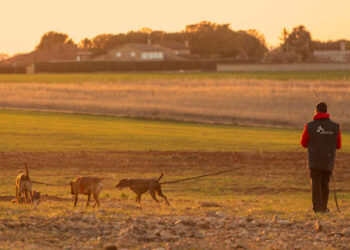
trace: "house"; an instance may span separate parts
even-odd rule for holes
[[[99,61],[145,61],[143,62],[152,61],[178,61],[189,60],[191,56],[190,51],[188,45],[181,43],[173,41],[167,41],[155,44],[152,44],[150,40],[148,40],[147,43],[130,43],[124,44],[115,48],[108,50],[107,54],[106,54],[94,59],[94,60]]]
[[[314,56],[315,61],[320,62],[342,62],[342,63],[346,62],[350,62],[350,50],[346,50],[345,45],[345,43],[341,43],[340,46],[340,50],[314,50],[313,54]]]
[[[7,59],[5,62],[7,65],[16,66],[26,66],[31,65],[35,63],[50,62],[75,61],[88,61],[91,55],[91,52],[73,45],[71,46],[65,46],[57,50],[35,50],[29,53],[19,54]]]

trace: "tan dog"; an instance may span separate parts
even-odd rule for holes
[[[79,194],[83,194],[88,196],[86,207],[89,206],[89,205],[91,194],[93,195],[95,202],[94,207],[97,206],[95,205],[100,206],[99,197],[98,197],[103,188],[103,186],[102,182],[103,178],[93,177],[78,177],[76,180],[70,183],[71,190],[71,194],[73,194],[75,198],[74,201],[74,207],[76,207],[78,200],[78,196]]]
[[[32,183],[30,179],[29,172],[26,162],[24,167],[25,169],[25,173],[23,173],[17,176],[16,183],[16,201],[18,204],[21,203],[21,194],[24,193],[25,195],[25,203],[31,203],[33,202]],[[30,198],[30,202],[29,199],[28,194],[29,193]]]

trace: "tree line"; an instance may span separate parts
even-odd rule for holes
[[[299,25],[291,30],[290,32],[284,28],[279,38],[281,42],[279,46],[268,53],[265,60],[269,62],[304,62],[313,61],[313,50],[340,50],[341,43],[344,43],[346,49],[350,49],[350,40],[325,41],[321,41],[313,40],[310,32],[303,25]]]
[[[196,55],[202,58],[238,58],[244,60],[253,58],[258,59],[262,59],[267,51],[264,36],[257,31],[253,30],[243,31],[233,31],[228,24],[218,24],[204,21],[199,23],[186,26],[185,30],[178,32],[174,32],[154,31],[148,28],[144,28],[138,31],[131,31],[127,33],[111,34],[100,34],[91,39],[87,38],[82,39],[79,43],[75,44],[66,33],[49,32],[44,34],[36,48],[40,50],[58,50],[69,46],[76,45],[92,52],[94,56],[105,54],[108,50],[127,43],[147,43],[149,38],[154,44],[169,41],[173,41],[185,44],[188,43],[191,54]]]
[[[85,38],[76,44],[67,34],[50,31],[44,34],[36,48],[37,50],[58,51],[65,49],[65,48],[78,47],[86,49],[92,52],[92,56],[98,56],[106,53],[111,49],[127,43],[147,43],[149,38],[154,44],[169,41],[175,41],[181,43],[189,42],[188,43],[191,54],[200,58],[233,58],[239,60],[263,61],[272,62],[299,62],[312,61],[313,50],[318,50],[339,49],[341,42],[345,42],[347,49],[350,49],[350,41],[346,40],[330,41],[323,42],[312,40],[311,33],[302,25],[295,27],[290,31],[283,29],[280,38],[281,42],[278,47],[270,51],[267,48],[264,35],[255,30],[235,31],[231,28],[229,24],[219,24],[205,21],[195,24],[187,25],[183,31],[179,32],[175,32],[155,31],[148,28],[144,28],[138,31],[131,31],[127,33],[111,34],[100,34],[92,38]]]

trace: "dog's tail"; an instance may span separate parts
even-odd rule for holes
[[[28,167],[26,162],[24,166],[27,178],[29,179],[29,172]]]
[[[163,176],[163,171],[157,181],[158,183],[160,180]]]

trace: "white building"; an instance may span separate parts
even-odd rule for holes
[[[342,63],[346,62],[350,62],[350,50],[346,50],[345,45],[345,43],[341,43],[340,50],[314,50],[313,54],[316,61],[319,62],[338,62]]]

